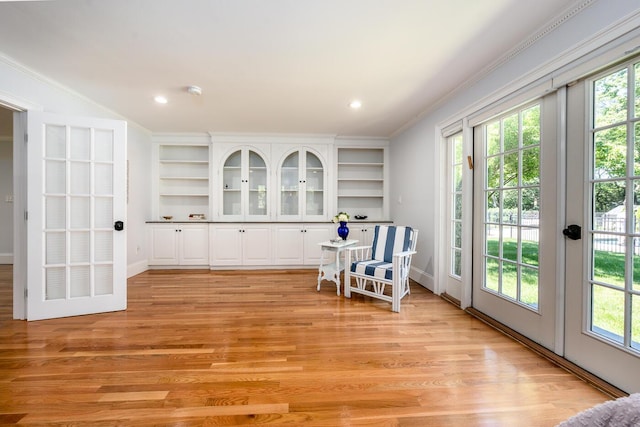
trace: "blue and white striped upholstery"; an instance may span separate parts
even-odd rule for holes
[[[411,243],[411,227],[401,226],[382,226],[378,225],[375,228],[372,250],[372,257],[374,260],[385,261],[391,264],[392,260],[393,254],[409,250]]]
[[[378,278],[383,278],[388,280],[392,280],[392,263],[383,261],[371,260],[361,261],[352,263],[351,270],[352,271],[360,274],[364,274]]]
[[[375,229],[372,250],[372,259],[368,260],[353,262],[350,268],[352,272],[389,280],[393,278],[392,262],[393,254],[409,250],[411,246],[411,236],[412,228],[403,226],[376,226]]]

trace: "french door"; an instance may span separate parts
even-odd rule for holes
[[[460,299],[461,296],[463,260],[462,238],[463,226],[463,173],[464,169],[463,148],[463,136],[461,131],[447,138],[447,184],[448,188],[447,195],[447,204],[446,215],[447,219],[446,240],[448,248],[446,259],[446,281],[445,288],[448,294]]]
[[[555,352],[558,345],[556,335],[556,259],[557,205],[556,194],[557,115],[556,94],[554,93],[486,121],[474,127],[474,216],[472,303],[473,307]]]
[[[579,82],[568,89],[567,176],[567,223],[581,227],[582,231],[566,244],[567,278],[566,283],[566,320],[565,357],[607,381],[629,393],[640,391],[640,61],[636,59]]]
[[[39,112],[29,112],[27,156],[28,167],[27,192],[28,219],[27,230],[27,320],[35,320],[120,310],[126,309],[126,232],[124,228],[126,212],[126,123],[121,121],[61,116]]]

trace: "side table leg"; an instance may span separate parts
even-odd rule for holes
[[[320,262],[318,278],[317,291],[320,291],[321,284],[324,264],[324,258],[325,252],[323,248],[321,251],[321,258]]]

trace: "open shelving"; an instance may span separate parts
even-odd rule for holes
[[[209,215],[209,145],[161,144],[158,148],[158,175],[159,217],[172,216],[174,220],[187,220],[191,214],[204,214],[206,219]]]
[[[342,148],[338,149],[337,176],[337,206],[339,212],[348,212],[351,216],[360,215],[366,216],[370,219],[385,219],[385,196],[384,167],[385,155],[384,148],[374,148],[368,147],[364,148]]]

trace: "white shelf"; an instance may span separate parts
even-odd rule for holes
[[[336,197],[338,211],[344,211],[354,215],[365,215],[371,218],[384,219],[386,212],[384,159],[385,161],[385,149],[377,147],[339,147],[337,151],[337,192]]]
[[[208,165],[208,161],[194,160],[168,160],[164,159],[159,161],[162,164],[203,164]]]
[[[204,194],[184,193],[161,193],[160,196],[163,197],[208,197],[208,194]]]
[[[157,147],[157,178],[158,216],[173,216],[174,220],[187,220],[190,213],[203,213],[206,217],[210,217],[209,204],[210,183],[209,178],[209,146],[202,144],[191,144],[178,141],[174,143],[160,143]]]
[[[158,179],[165,180],[197,180],[208,181],[208,177],[188,176],[182,176],[178,177],[168,176],[162,176]]]
[[[357,162],[339,162],[338,164],[339,168],[341,166],[347,166],[366,167],[382,167],[385,165],[382,163],[377,163]]]

